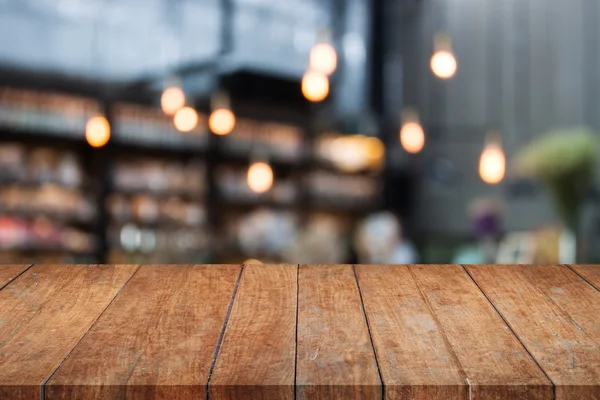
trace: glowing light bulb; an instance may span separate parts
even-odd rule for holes
[[[431,59],[430,65],[432,70],[435,75],[442,79],[448,79],[454,76],[456,72],[457,68],[457,62],[453,54],[449,51],[444,50],[435,52]]]
[[[325,74],[315,71],[307,71],[304,75],[302,79],[302,92],[306,99],[313,102],[319,102],[325,99],[329,92],[329,82],[328,78]]]
[[[489,143],[484,149],[481,155],[479,165],[479,173],[482,180],[489,184],[496,184],[502,181],[505,174],[506,162],[504,153],[500,145],[496,143]]]
[[[403,125],[400,132],[400,141],[403,148],[409,153],[415,154],[421,151],[424,146],[425,141],[425,137],[424,132],[420,124],[415,122],[408,122]]]
[[[185,95],[182,89],[176,86],[172,86],[164,90],[161,97],[161,106],[164,113],[168,115],[173,115],[185,106]]]
[[[327,43],[321,43],[316,45],[311,49],[309,61],[309,66],[311,70],[319,72],[326,75],[330,75],[336,70],[337,66],[337,55],[336,51],[333,46]]]
[[[210,116],[208,121],[210,130],[214,133],[218,135],[227,135],[234,129],[236,121],[235,116],[232,111],[228,109],[222,108],[223,109],[218,109],[212,112]]]
[[[247,177],[247,182],[250,189],[256,193],[263,193],[267,191],[272,187],[273,183],[273,172],[269,164],[262,162],[255,162],[249,167]]]
[[[90,146],[98,148],[103,146],[109,141],[110,137],[110,125],[108,121],[105,117],[101,116],[96,116],[89,119],[86,125],[86,139]]]
[[[175,115],[174,120],[174,124],[177,130],[184,132],[189,132],[197,126],[198,122],[198,116],[196,112],[193,108],[189,107],[184,107],[178,111]]]

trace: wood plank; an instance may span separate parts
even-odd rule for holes
[[[415,279],[441,326],[467,377],[470,387],[470,398],[475,399],[519,398],[536,399],[553,399],[553,386],[525,349],[462,267],[454,265],[442,266],[416,265],[410,267]]]
[[[28,265],[0,265],[0,290],[8,284],[26,269],[30,266]]]
[[[80,398],[91,399],[133,398],[197,399],[206,397],[206,387],[218,340],[241,268],[240,266],[173,266],[150,265],[141,267],[119,296],[106,311],[48,383],[45,391],[47,400]]]
[[[509,324],[555,385],[556,399],[600,399],[600,346],[598,345],[597,330],[591,329],[597,315],[585,317],[584,312],[593,313],[598,307],[593,305],[595,295],[592,288],[581,279],[573,274],[565,280],[568,271],[552,266],[547,272],[538,267],[516,266],[470,266],[466,268]],[[581,307],[583,312],[578,312],[575,307]],[[586,328],[581,327],[580,323],[584,324]]]
[[[218,354],[214,371],[209,383],[209,394],[211,399],[294,399],[296,330],[297,300],[297,265],[244,265],[242,277],[226,329],[222,345]]]
[[[570,268],[572,269],[583,278],[591,284],[598,290],[600,290],[600,265],[584,265],[586,266],[578,265],[571,265]]]
[[[465,399],[468,391],[466,378],[435,317],[424,300],[407,266],[368,266],[362,265],[355,267],[377,357],[385,389],[385,398],[392,399],[396,398],[421,400],[434,399]]]
[[[518,266],[524,276],[544,294],[548,300],[552,301],[580,327],[585,333],[596,341],[600,341],[600,292],[566,266],[560,265],[531,265],[529,266]]]
[[[300,267],[298,279],[298,320],[296,394],[298,399],[381,399],[382,390],[375,357],[363,311],[360,295],[352,266],[309,266],[305,265]]]
[[[59,366],[114,298],[138,268],[137,266],[61,266],[35,265],[0,292],[0,398],[17,399],[40,399],[41,386]]]
[[[416,266],[373,266],[357,267],[358,278],[368,316],[386,391],[390,397],[401,396],[418,399],[441,398],[465,398],[467,390],[470,399],[505,398],[552,399],[552,386],[545,376],[467,274],[458,266]]]

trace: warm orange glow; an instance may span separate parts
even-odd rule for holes
[[[325,99],[329,92],[329,81],[328,77],[324,74],[319,72],[313,71],[309,71],[304,74],[302,81],[302,92],[306,99],[313,102],[319,102]]]
[[[496,184],[502,181],[505,174],[506,162],[504,153],[500,145],[496,143],[491,143],[485,147],[481,155],[479,165],[479,173],[482,180],[489,184]]]
[[[352,135],[350,136],[341,136],[335,139],[331,144],[329,158],[337,169],[346,172],[354,172],[369,168],[375,168],[382,165],[385,151],[384,145],[378,138],[359,135]]]
[[[173,115],[185,106],[185,95],[183,91],[180,87],[175,86],[165,89],[161,97],[161,106],[164,113],[168,115]]]
[[[263,193],[268,191],[272,187],[273,183],[273,172],[269,164],[262,162],[255,162],[249,167],[247,177],[247,181],[249,188],[253,191],[257,193]]]
[[[424,132],[420,124],[415,122],[410,122],[403,125],[400,132],[400,141],[403,148],[409,153],[415,154],[421,151],[424,146],[425,141],[425,137]]]
[[[96,116],[89,119],[86,125],[86,139],[90,146],[98,148],[103,146],[109,141],[110,137],[110,126],[108,121],[105,117],[101,116]]]
[[[309,63],[309,67],[311,70],[319,72],[326,75],[331,75],[335,70],[337,66],[337,55],[336,51],[332,45],[325,43],[321,43],[316,45],[311,49]]]
[[[457,62],[453,54],[449,51],[436,51],[431,60],[431,69],[435,75],[442,79],[448,79],[454,76],[456,72],[457,68]]]
[[[369,137],[364,139],[365,147],[366,147],[367,155],[371,163],[376,164],[380,163],[383,159],[385,154],[385,148],[382,142],[379,138],[373,137]]]
[[[234,129],[236,121],[235,116],[231,110],[221,108],[223,109],[218,109],[212,112],[210,116],[208,121],[210,130],[214,133],[218,135],[227,135]]]
[[[184,107],[176,113],[174,118],[174,122],[176,129],[182,132],[189,132],[193,130],[197,126],[198,122],[198,116],[196,112],[193,108],[189,107]]]

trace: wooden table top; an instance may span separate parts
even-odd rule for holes
[[[0,399],[382,399],[600,399],[600,266],[477,266],[441,265],[379,266],[220,265],[206,266],[113,265],[109,266],[0,266]]]

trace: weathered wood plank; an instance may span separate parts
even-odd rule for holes
[[[584,281],[563,267],[548,267],[514,266],[468,266],[467,269],[509,324],[555,385],[556,399],[600,399],[600,347],[598,343],[598,332],[597,321],[598,299],[597,292]]]
[[[552,385],[525,349],[462,267],[454,265],[442,266],[410,266],[415,279],[441,326],[467,377],[470,387],[470,395],[472,399],[505,398],[552,399]]]
[[[30,266],[28,265],[0,265],[0,290],[8,284],[26,269]]]
[[[138,268],[137,266],[51,266],[35,265],[0,292],[0,399],[39,399],[41,394],[41,386],[64,360]]]
[[[215,368],[209,383],[209,394],[211,399],[294,399],[297,298],[297,265],[244,265],[242,277],[226,329],[222,345],[218,353]]]
[[[296,391],[298,399],[381,399],[382,389],[375,358],[354,273],[352,266],[304,266],[300,267],[298,281],[298,323]]]
[[[149,266],[142,266],[131,280],[48,383],[45,390],[47,400],[76,398],[95,399],[127,398],[132,399],[160,398],[169,399],[197,399],[206,397],[206,387],[217,343],[240,271],[240,266]]]
[[[466,378],[451,348],[445,339],[444,334],[427,304],[424,300],[407,266],[361,266],[355,267],[362,296],[381,373],[385,388],[385,398],[392,399],[396,398],[422,400],[437,398],[452,399],[465,399],[468,392]]]
[[[507,398],[552,399],[552,385],[467,274],[458,266],[362,266],[356,267],[386,390],[389,397],[402,396],[418,399],[441,398],[464,398],[468,395],[471,399]]]
[[[587,265],[585,266],[573,265],[569,267],[577,273],[591,284],[598,290],[600,290],[600,265]]]

